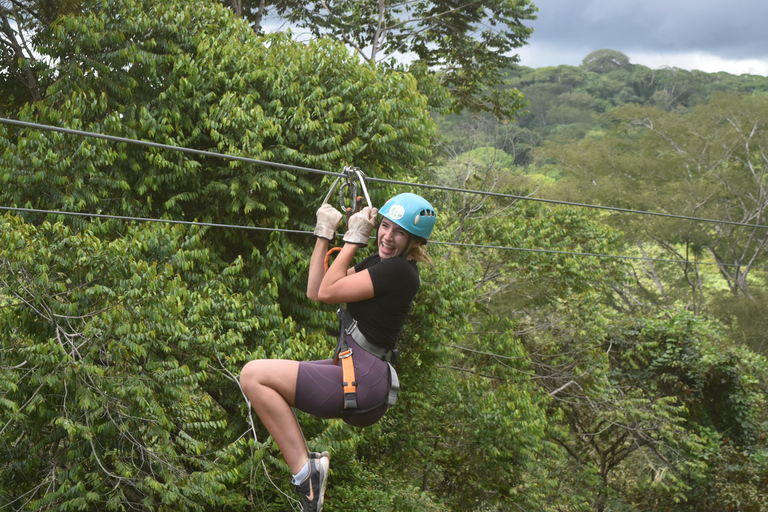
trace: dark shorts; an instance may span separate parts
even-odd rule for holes
[[[346,339],[352,353],[357,389],[358,413],[345,413],[344,402],[342,367],[333,364],[333,359],[300,362],[296,386],[295,407],[304,412],[323,418],[341,418],[350,425],[360,427],[369,426],[382,418],[386,411],[390,384],[388,363],[360,348],[350,335]]]

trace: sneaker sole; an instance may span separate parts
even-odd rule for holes
[[[318,464],[322,467],[324,477],[322,481],[319,493],[318,505],[317,512],[321,512],[323,507],[324,499],[324,495],[326,484],[328,479],[328,475],[330,462],[330,454],[327,452],[322,452],[318,460]]]

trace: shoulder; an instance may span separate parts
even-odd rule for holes
[[[402,257],[397,257],[393,258],[380,260],[376,263],[376,266],[387,270],[393,272],[415,273],[418,274],[418,268],[415,261],[406,259]]]
[[[358,264],[354,265],[355,271],[359,272],[367,268],[369,268],[375,265],[381,261],[378,252],[377,252],[367,257]]]
[[[398,288],[415,292],[420,287],[420,279],[417,265],[415,261],[405,259],[400,257],[382,260],[368,269],[370,275],[376,289],[381,291],[386,290],[392,290]]]

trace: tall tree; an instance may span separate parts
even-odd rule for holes
[[[1,348],[0,353],[0,435],[4,452],[0,468],[0,506],[9,510],[106,510],[126,507],[138,510],[198,510],[225,505],[241,509],[248,501],[247,483],[238,475],[247,474],[252,463],[236,455],[265,449],[233,433],[246,430],[244,422],[226,411],[238,410],[237,389],[231,378],[232,360],[244,346],[264,343],[263,335],[279,336],[286,324],[274,310],[268,279],[255,295],[242,275],[242,259],[225,268],[217,268],[201,234],[164,226],[129,226],[123,230],[124,237],[105,242],[102,225],[74,231],[60,223],[34,226],[7,215],[0,219],[0,296],[4,300],[0,315]]]
[[[582,61],[581,67],[589,71],[600,73],[607,73],[629,67],[629,58],[620,51],[608,49],[601,49],[592,52],[585,57]]]
[[[309,237],[243,230],[203,230],[190,235],[184,230],[133,228],[115,222],[102,225],[72,219],[50,226],[31,216],[29,224],[10,218],[0,226],[2,279],[0,435],[5,451],[0,464],[0,506],[22,509],[84,509],[135,508],[147,510],[235,510],[254,505],[263,510],[286,510],[286,497],[264,476],[264,468],[282,469],[281,462],[270,455],[270,440],[258,423],[251,431],[235,376],[244,362],[254,357],[323,358],[331,352],[332,311],[308,306],[303,292]],[[42,100],[21,110],[23,120],[336,171],[348,164],[360,166],[368,176],[402,177],[427,163],[434,126],[413,78],[360,65],[340,44],[325,40],[304,46],[282,35],[259,37],[220,5],[190,1],[122,1],[103,1],[90,12],[57,18],[45,49],[62,77]],[[309,226],[322,195],[323,178],[250,164],[43,131],[3,127],[2,203],[50,209],[211,221],[257,227],[302,229]],[[338,422],[329,425],[301,419],[313,444],[342,446],[351,454],[361,437]],[[353,462],[335,467],[359,480],[358,502],[367,510],[375,494],[366,490],[362,468]],[[373,198],[378,205],[386,192],[373,189]],[[428,502],[431,498],[413,495],[413,502]]]
[[[437,74],[438,80],[451,94],[451,110],[489,111],[502,118],[513,118],[522,106],[522,97],[516,89],[500,88],[505,71],[520,60],[512,52],[526,43],[532,31],[524,22],[535,18],[536,7],[528,0],[473,0],[466,2],[443,0],[424,2],[399,2],[388,0],[370,0],[360,1],[334,0],[311,2],[298,2],[294,0],[280,0],[268,5],[262,0],[241,7],[258,31],[264,21],[265,12],[273,12],[291,24],[309,32],[315,37],[330,36],[350,46],[365,62],[394,64],[398,58],[413,59],[412,68],[418,70],[421,65]]]
[[[42,97],[41,87],[38,82],[37,72],[42,65],[36,55],[33,39],[53,18],[45,2],[23,1],[0,1],[0,50],[2,57],[0,64],[0,74],[4,91],[3,110],[11,110],[27,101],[39,101]]]
[[[760,265],[768,245],[767,213],[768,205],[768,98],[761,95],[755,96],[719,94],[707,105],[701,105],[688,113],[663,111],[652,107],[627,106],[610,111],[605,119],[614,129],[600,140],[589,139],[563,146],[551,144],[545,154],[557,158],[574,177],[573,181],[582,198],[614,206],[727,221],[731,224],[620,215],[615,217],[616,222],[631,233],[634,240],[655,243],[675,259],[685,262],[683,268],[687,272],[695,270],[696,262],[707,255],[717,264],[721,276],[733,294],[750,295],[748,276],[753,268]]]
[[[762,510],[768,503],[758,490],[742,483],[757,481],[765,467],[766,443],[760,436],[767,417],[760,405],[766,396],[766,360],[744,348],[725,348],[717,332],[702,318],[683,311],[669,311],[655,317],[631,318],[623,316],[602,324],[590,320],[562,328],[579,330],[592,325],[589,339],[576,335],[569,341],[580,348],[570,352],[578,357],[580,372],[567,387],[560,386],[552,396],[550,416],[562,416],[568,430],[551,429],[552,440],[565,451],[566,460],[556,460],[551,467],[565,494],[585,497],[581,490],[589,491],[589,509],[595,511],[628,509],[649,512],[659,510],[691,511]],[[539,347],[546,351],[554,338],[544,336]],[[552,357],[552,368],[563,367],[564,359]],[[590,351],[594,365],[587,366]]]
[[[339,172],[346,165],[358,166],[370,177],[400,177],[423,167],[431,157],[429,146],[436,131],[413,78],[397,73],[383,73],[356,63],[339,44],[320,40],[307,47],[280,35],[259,38],[218,5],[193,13],[186,3],[180,2],[177,15],[150,2],[103,2],[100,10],[63,18],[52,28],[53,36],[44,50],[57,60],[57,72],[63,77],[51,88],[43,103],[22,110],[21,119],[208,151]],[[322,177],[211,157],[205,158],[88,138],[12,128],[4,131],[9,160],[3,170],[4,180],[18,185],[0,191],[6,204],[31,205],[42,208],[193,219],[269,227],[299,226],[313,222],[314,210],[305,197],[322,186]],[[51,186],[45,195],[37,192],[41,179]],[[263,234],[255,234],[245,245],[267,240]]]

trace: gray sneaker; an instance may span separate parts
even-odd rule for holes
[[[302,503],[302,512],[322,512],[324,493],[328,475],[330,456],[328,452],[316,453],[318,452],[310,452],[309,457],[310,471],[306,478],[298,484],[294,485],[295,493],[301,497]]]

